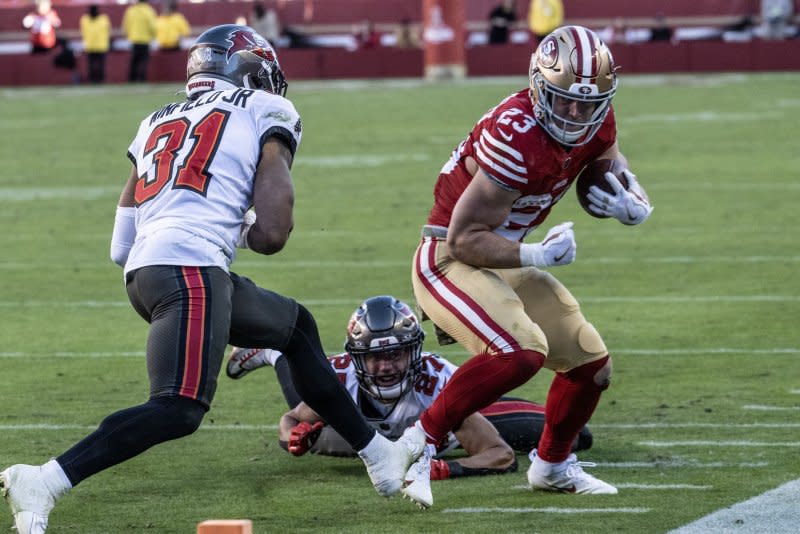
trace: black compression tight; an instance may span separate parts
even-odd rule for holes
[[[98,429],[56,459],[74,486],[83,480],[101,471],[138,455],[157,444],[191,434],[199,427],[206,410],[203,405],[192,399],[177,396],[153,398],[144,404],[122,410],[110,415],[102,421]]]

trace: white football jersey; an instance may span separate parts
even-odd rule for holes
[[[125,266],[125,272],[149,265],[219,266],[227,271],[236,254],[236,243],[246,210],[252,205],[253,183],[263,144],[271,135],[281,138],[294,154],[300,142],[302,129],[299,115],[290,100],[264,91],[239,88],[205,93],[193,101],[168,104],[143,120],[127,152],[140,178],[136,185],[136,239]]]
[[[356,403],[370,425],[383,435],[392,440],[399,438],[405,429],[415,423],[423,411],[430,406],[457,369],[455,365],[435,353],[423,352],[421,371],[410,391],[403,395],[395,405],[385,405],[366,394],[359,395],[359,385],[355,371],[355,367],[349,354],[345,353],[329,358],[330,363],[340,380]],[[449,433],[446,446],[440,449],[439,454],[459,446],[453,435]],[[365,407],[364,403],[371,403]]]

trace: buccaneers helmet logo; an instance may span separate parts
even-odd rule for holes
[[[259,35],[255,33],[242,30],[235,30],[228,35],[227,40],[232,44],[227,48],[226,59],[229,60],[234,53],[245,50],[250,51],[269,61],[274,61],[275,57],[271,50],[268,42]]]

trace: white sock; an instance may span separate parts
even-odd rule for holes
[[[358,451],[358,454],[365,463],[374,463],[385,457],[385,444],[389,440],[376,431],[375,434],[368,444],[362,449]]]
[[[48,488],[56,498],[60,497],[69,491],[73,486],[63,469],[55,459],[52,459],[41,466],[41,473]]]
[[[554,473],[556,473],[565,469],[567,461],[565,461],[554,463],[548,462],[544,460],[537,454],[532,459],[532,468],[535,473],[541,476],[548,476]],[[533,451],[530,455],[533,456]]]
[[[278,359],[283,356],[282,352],[271,349],[264,349],[265,357],[266,360],[270,366],[275,367],[275,364]]]

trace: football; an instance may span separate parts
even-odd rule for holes
[[[583,170],[577,179],[576,188],[576,193],[581,207],[590,215],[597,218],[608,218],[605,216],[596,214],[589,209],[589,201],[587,196],[589,192],[589,188],[594,185],[605,191],[613,194],[614,192],[612,187],[605,178],[605,172],[612,172],[627,190],[629,186],[628,182],[622,172],[625,168],[623,164],[617,160],[607,159],[600,159],[589,163]]]

